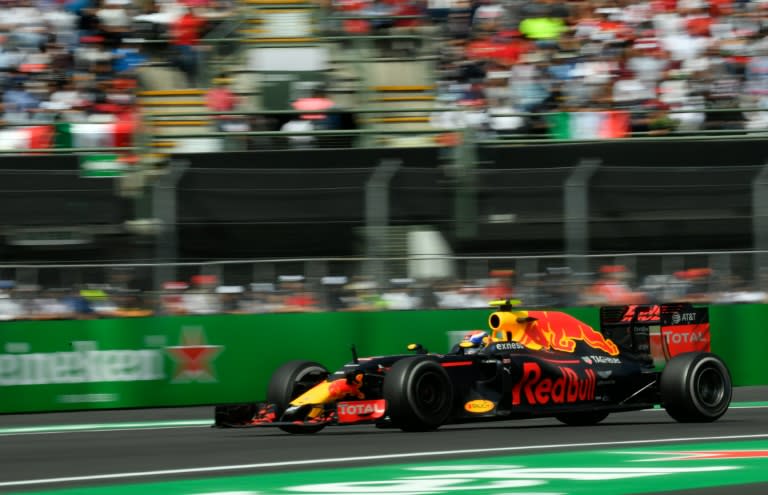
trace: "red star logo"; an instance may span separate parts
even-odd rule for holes
[[[183,327],[179,346],[167,346],[167,350],[176,363],[173,381],[178,382],[196,381],[211,382],[216,380],[211,361],[221,352],[223,346],[215,345],[208,345],[202,327]]]

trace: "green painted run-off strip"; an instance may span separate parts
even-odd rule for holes
[[[277,495],[298,493],[360,495],[437,495],[441,494],[514,495],[622,495],[734,485],[748,483],[768,483],[768,440],[668,445],[648,447],[624,446],[599,450],[545,454],[474,457],[470,460],[456,460],[350,468],[343,468],[193,479],[26,492],[30,495],[121,495],[139,493],[143,495],[210,495],[226,493],[242,495]]]

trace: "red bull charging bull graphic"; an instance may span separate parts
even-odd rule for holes
[[[494,312],[489,319],[489,324],[494,333],[494,338],[498,340],[511,340],[516,341],[533,350],[552,350],[573,353],[576,347],[576,342],[580,341],[591,347],[602,351],[612,356],[619,355],[619,350],[616,344],[602,334],[583,322],[565,313],[550,311],[521,311]]]
[[[360,391],[361,383],[355,382],[350,383],[347,379],[338,379],[329,383],[328,390],[329,397],[337,399],[349,396],[353,396],[361,399],[365,397],[363,393]]]

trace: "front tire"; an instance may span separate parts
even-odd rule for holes
[[[299,360],[288,362],[278,368],[271,377],[267,392],[267,401],[275,405],[277,418],[281,418],[291,401],[324,380],[328,375],[327,369],[316,362]],[[297,434],[310,434],[315,433],[323,429],[325,425],[306,426],[302,425],[287,425],[278,427],[287,432]]]
[[[663,406],[671,417],[680,422],[712,422],[721,417],[728,409],[732,396],[732,383],[730,374],[724,362],[716,355],[709,353],[685,353],[676,356],[668,362],[661,374],[660,383],[660,391]]]
[[[383,395],[387,402],[388,413],[393,425],[404,431],[428,431],[436,429],[447,421],[452,411],[453,399],[453,388],[447,373],[439,363],[427,356],[416,356],[398,360],[392,367],[385,377],[383,387]]]
[[[257,404],[243,404],[241,405],[221,405],[215,406],[214,411],[215,421],[214,426],[221,427],[228,427],[244,425],[252,420],[257,410]]]
[[[554,417],[559,421],[570,426],[589,426],[594,425],[604,420],[609,414],[609,412],[603,411],[590,411],[586,412],[579,412],[563,414]]]

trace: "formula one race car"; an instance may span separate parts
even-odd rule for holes
[[[216,406],[216,427],[278,427],[290,433],[314,433],[329,425],[373,423],[380,427],[396,427],[406,431],[434,430],[444,424],[551,416],[568,425],[595,425],[611,413],[663,406],[671,417],[680,422],[711,422],[724,415],[730,404],[733,385],[725,363],[709,351],[708,309],[684,304],[608,307],[600,310],[600,332],[564,312],[515,310],[513,300],[492,302],[498,308],[489,316],[490,331],[472,331],[447,354],[431,353],[417,344],[408,345],[411,354],[358,358],[353,348],[353,360],[332,374],[317,362],[291,361],[277,369],[269,382],[266,403]]]

